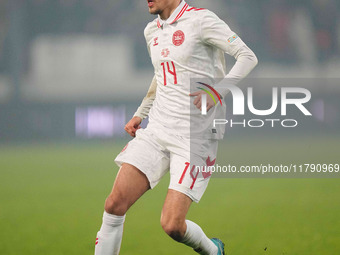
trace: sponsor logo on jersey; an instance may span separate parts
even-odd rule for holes
[[[233,42],[239,37],[237,36],[239,35],[235,34],[234,35],[230,37],[227,41],[229,42],[227,43],[232,43]]]
[[[161,55],[162,57],[166,58],[170,53],[169,49],[167,48],[163,49],[162,48]]]
[[[183,32],[184,31],[178,30],[175,32],[174,33],[172,39],[173,44],[176,46],[181,46],[179,45],[183,44],[184,40],[185,40],[185,36]]]

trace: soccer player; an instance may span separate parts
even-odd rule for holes
[[[170,170],[170,182],[161,215],[161,226],[168,235],[175,240],[193,248],[198,254],[219,255],[224,254],[224,244],[217,238],[209,239],[197,224],[185,218],[192,202],[199,202],[208,184],[211,173],[196,172],[194,165],[209,166],[214,164],[216,157],[218,140],[223,136],[223,130],[212,130],[210,125],[189,126],[201,121],[206,116],[202,115],[200,109],[206,108],[208,112],[207,116],[214,116],[225,107],[213,102],[224,97],[228,90],[222,86],[229,83],[234,84],[246,76],[257,64],[257,57],[230,28],[212,12],[206,9],[191,7],[183,0],[147,0],[149,12],[159,16],[147,25],[144,32],[148,50],[154,67],[155,74],[147,94],[134,116],[126,125],[125,130],[134,137],[114,160],[120,167],[110,195],[106,198],[102,226],[97,234],[95,255],[114,255],[119,254],[122,238],[125,215],[129,208],[148,190],[154,188],[163,176]],[[217,93],[208,93],[202,90],[191,92],[190,83],[192,78],[204,80],[206,87]],[[230,72],[226,74],[224,52],[236,58],[236,62]],[[149,119],[148,127],[140,129],[140,124],[148,115]],[[206,80],[211,81],[207,85]],[[202,108],[202,102],[206,104]]]

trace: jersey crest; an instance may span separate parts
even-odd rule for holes
[[[173,44],[176,46],[181,46],[179,45],[183,44],[184,40],[185,40],[185,36],[183,32],[184,31],[178,30],[175,32],[174,33],[172,39]]]

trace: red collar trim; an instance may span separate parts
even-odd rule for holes
[[[175,18],[170,24],[173,24],[174,23],[181,18],[181,17],[185,12],[189,6],[186,2],[185,4],[182,8],[181,10]],[[161,28],[162,24],[160,22],[158,17],[157,22],[157,27],[160,28]]]
[[[193,11],[205,10],[205,8],[200,8],[192,7],[188,9],[185,11],[190,11],[195,10]]]
[[[189,5],[186,3],[183,7],[181,11],[180,12],[176,17],[170,24],[172,24],[176,22],[184,13],[188,7]]]

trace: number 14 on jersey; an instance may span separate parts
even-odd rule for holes
[[[173,76],[174,83],[173,84],[177,85],[177,78],[175,65],[173,61],[169,61],[165,62],[162,62],[161,65],[163,69],[164,82],[164,86],[168,85],[167,84],[167,79],[171,79],[171,76]]]

